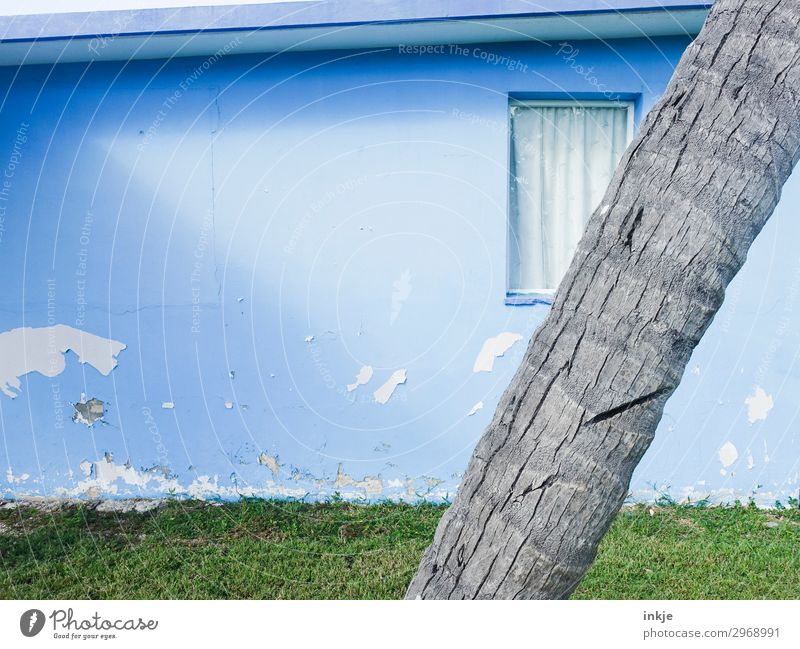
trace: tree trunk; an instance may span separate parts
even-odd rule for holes
[[[783,185],[798,160],[800,136],[800,0],[717,0],[700,35],[687,49],[662,99],[651,111],[623,157],[601,205],[593,215],[548,316],[531,341],[523,361],[473,455],[455,501],[443,518],[406,595],[410,598],[567,598],[595,558],[597,547],[626,497],[632,472],[651,442],[665,403],[678,384],[692,352],[723,301],[726,287],[743,264],[750,245],[776,206]]]

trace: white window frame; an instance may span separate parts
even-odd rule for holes
[[[537,288],[523,289],[510,289],[511,271],[511,212],[512,206],[511,199],[512,181],[511,172],[513,161],[513,152],[512,109],[516,107],[533,108],[573,107],[582,108],[602,107],[606,108],[614,106],[627,108],[627,146],[632,140],[634,132],[634,120],[635,102],[631,100],[618,100],[608,99],[604,100],[556,99],[510,99],[508,110],[508,187],[506,231],[507,248],[506,253],[506,305],[517,306],[535,304],[551,304],[558,289]]]

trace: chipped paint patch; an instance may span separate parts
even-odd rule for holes
[[[87,400],[83,394],[79,403],[73,403],[74,413],[72,417],[73,422],[83,424],[91,428],[97,421],[102,421],[105,413],[104,401],[94,398]]]
[[[765,420],[774,405],[774,401],[771,395],[768,395],[760,386],[756,386],[754,393],[746,398],[745,402],[748,412],[747,414],[749,423],[755,423],[756,421]]]
[[[336,476],[334,483],[334,487],[338,489],[350,486],[363,489],[370,495],[375,495],[380,493],[383,489],[382,482],[380,476],[365,476],[363,480],[358,481],[352,478],[351,476],[344,472],[343,465],[339,463]]]
[[[748,449],[746,458],[747,462],[747,468],[749,469],[753,469],[754,465],[754,458],[750,449]]]
[[[732,465],[738,459],[738,452],[735,446],[732,442],[728,441],[720,448],[718,453],[721,464],[726,468]]]
[[[261,452],[258,457],[258,463],[263,466],[267,468],[272,472],[273,476],[277,476],[280,471],[280,467],[277,455],[273,456],[266,453],[267,452]]]
[[[374,392],[374,398],[377,403],[384,404],[388,402],[398,385],[404,384],[407,380],[406,369],[400,369],[395,371],[383,385]]]
[[[151,479],[150,477],[139,473],[131,466],[129,462],[121,465],[106,457],[103,461],[95,462],[93,466],[93,472],[94,478],[99,484],[111,486],[117,481],[121,481],[126,484],[144,487]]]
[[[346,387],[348,392],[354,391],[358,386],[367,384],[371,379],[373,375],[373,367],[366,365],[361,367],[361,368],[356,376],[355,383],[349,384]]]
[[[212,479],[208,476],[200,476],[187,487],[179,491],[194,499],[238,499],[242,497],[263,498],[287,497],[302,498],[307,494],[306,489],[291,489],[277,485],[272,485],[262,488],[244,485],[223,486],[219,484],[219,478],[216,474]]]
[[[9,484],[18,484],[29,481],[30,476],[28,473],[24,473],[19,476],[15,476],[12,469],[9,467],[6,473],[6,479]]]
[[[474,405],[469,411],[467,416],[472,416],[478,412],[479,410],[483,409],[484,405],[483,401],[480,401]]]
[[[229,410],[233,408],[233,403],[230,401],[225,401],[224,404],[223,404],[226,409],[230,409]]]
[[[313,335],[309,335],[304,338],[304,342],[309,343],[313,342],[314,338],[314,336]]]
[[[393,283],[393,287],[391,303],[390,326],[394,324],[405,302],[412,292],[411,273],[407,268]]]
[[[171,402],[162,402],[161,406],[163,410],[164,409],[174,409],[174,402],[169,401]]]
[[[473,368],[473,373],[484,372],[491,372],[493,369],[494,359],[501,356],[517,342],[523,339],[522,335],[516,333],[506,332],[502,332],[496,336],[487,339],[484,343],[474,363]]]
[[[127,347],[124,343],[104,338],[64,325],[39,328],[27,327],[17,328],[0,333],[0,391],[14,399],[21,389],[20,378],[26,374],[36,372],[50,378],[54,377],[62,373],[66,366],[65,354],[72,350],[78,357],[79,363],[90,365],[106,377],[116,366],[119,353]]]

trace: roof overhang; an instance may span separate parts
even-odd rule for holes
[[[380,48],[407,45],[489,43],[534,40],[574,40],[697,35],[712,3],[675,0],[438,0],[321,0],[259,4],[27,15],[0,17],[0,65],[144,59],[307,50]]]

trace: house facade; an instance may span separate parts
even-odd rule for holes
[[[0,416],[2,495],[92,498],[182,496],[205,498],[270,497],[435,500],[452,498],[467,460],[550,303],[583,228],[640,121],[662,94],[682,53],[702,26],[709,3],[661,0],[430,1],[333,1],[20,17],[0,20],[0,166],[0,250],[6,282],[0,301]],[[690,365],[632,482],[632,498],[786,501],[798,494],[798,334],[799,224],[791,213],[800,198],[800,179],[793,178]]]

